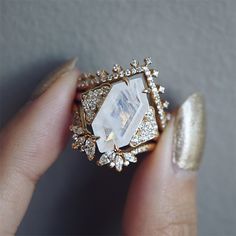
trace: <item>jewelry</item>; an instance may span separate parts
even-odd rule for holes
[[[92,74],[82,74],[78,79],[78,86],[77,84],[78,93],[73,110],[73,122],[69,129],[73,132],[72,140],[73,138],[72,148],[85,152],[90,161],[94,159],[96,153],[101,153],[100,157],[97,162],[98,166],[109,165],[112,169],[114,166],[117,171],[121,171],[124,166],[137,162],[137,154],[144,152],[153,150],[160,134],[166,126],[169,116],[165,111],[169,103],[160,99],[160,94],[164,93],[165,88],[155,83],[158,76],[158,71],[154,69],[149,68],[151,64],[151,57],[144,58],[144,64],[141,66],[137,60],[133,60],[130,64],[130,68],[126,69],[115,63],[111,74],[104,70],[97,71],[96,75]]]

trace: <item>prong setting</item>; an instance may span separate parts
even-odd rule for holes
[[[124,147],[115,145],[112,151],[102,153],[97,163],[99,166],[108,165],[112,168],[114,168],[120,173],[124,167],[136,162],[137,162],[136,154],[152,150],[159,135],[166,126],[167,122],[170,118],[170,114],[165,112],[169,105],[169,101],[162,101],[161,96],[165,91],[164,87],[155,83],[155,79],[159,77],[159,71],[155,69],[151,69],[150,66],[152,62],[150,57],[146,57],[143,64],[141,64],[134,58],[130,63],[130,68],[125,69],[118,64],[114,64],[111,74],[105,70],[100,70],[95,74],[87,73],[81,75],[78,79],[77,89],[81,93],[80,98],[75,106],[74,113],[73,123],[70,127],[70,129],[73,134],[72,139],[73,139],[72,148],[85,152],[89,160],[93,160],[95,157],[95,152],[98,146],[98,142],[105,138],[94,134],[90,130],[92,127],[92,123],[104,102],[114,84],[118,82],[124,82],[130,91],[131,88],[133,76],[141,76],[143,79],[145,86],[138,92],[148,97],[150,104],[150,108],[149,113],[145,113],[143,120],[134,134],[128,145]],[[125,123],[128,116],[124,113],[121,121]],[[117,138],[115,135],[108,136],[108,140]],[[125,86],[121,88],[125,90]]]

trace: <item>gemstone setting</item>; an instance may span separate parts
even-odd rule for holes
[[[100,152],[102,153],[114,150],[114,145],[119,148],[123,147],[129,144],[132,137],[139,125],[142,120],[144,115],[149,109],[149,104],[148,100],[147,95],[141,92],[145,89],[144,83],[142,77],[137,77],[129,80],[128,86],[122,82],[117,83],[113,85],[92,123],[92,127],[94,135],[100,137],[97,141],[97,145]]]

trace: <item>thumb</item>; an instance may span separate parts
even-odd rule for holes
[[[140,165],[134,177],[128,197],[124,217],[124,230],[126,235],[192,235],[196,235],[196,170],[198,169],[204,142],[204,106],[202,97],[198,94],[194,94],[183,104],[168,125],[160,140],[156,150],[149,155]]]
[[[0,220],[0,234],[6,232],[6,234],[14,234],[22,218],[29,203],[34,187],[35,183],[38,179],[56,159],[58,155],[63,149],[67,139],[68,126],[70,121],[71,106],[75,95],[76,85],[78,74],[78,70],[74,69],[76,61],[72,60],[67,63],[63,66],[46,81],[34,94],[34,100],[30,101],[2,131],[0,135]]]

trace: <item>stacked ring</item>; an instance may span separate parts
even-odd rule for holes
[[[137,60],[132,60],[129,68],[125,69],[115,63],[111,74],[104,70],[97,71],[97,74],[81,74],[78,80],[77,88],[78,92],[73,109],[73,120],[70,129],[73,133],[72,140],[73,138],[72,149],[78,149],[86,154],[89,160],[93,160],[98,153],[101,153],[97,162],[98,166],[108,165],[120,172],[124,166],[137,162],[137,154],[153,150],[158,140],[161,133],[165,128],[170,115],[164,110],[168,108],[169,103],[161,99],[161,96],[164,92],[165,88],[156,83],[158,75],[158,70],[150,68],[151,63],[151,58],[147,56],[141,66]]]

